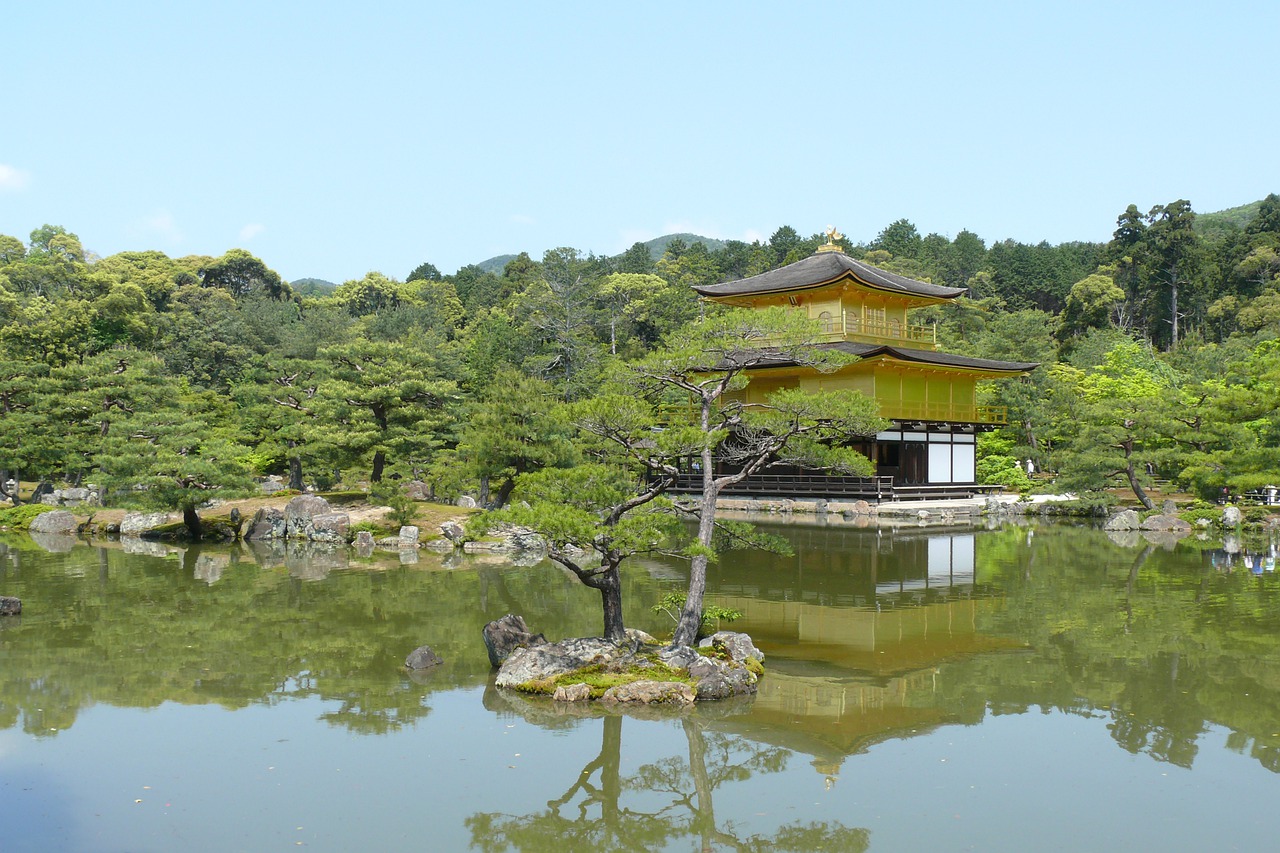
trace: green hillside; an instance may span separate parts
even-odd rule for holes
[[[1229,232],[1244,228],[1258,215],[1262,201],[1258,200],[1247,204],[1215,212],[1198,214],[1195,223],[1196,230],[1204,236],[1217,237]]]
[[[315,278],[303,278],[289,283],[295,294],[302,296],[325,296],[331,294],[339,285],[326,280]]]

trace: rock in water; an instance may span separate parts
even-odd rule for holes
[[[1133,510],[1124,510],[1111,517],[1104,526],[1104,530],[1109,531],[1118,531],[1137,530],[1140,526],[1140,519],[1138,513]]]
[[[557,701],[564,701],[568,702],[581,701],[585,701],[590,699],[590,687],[584,683],[578,683],[571,685],[566,685],[558,686],[555,691],[553,697]]]
[[[21,614],[22,608],[22,603],[19,598],[7,596],[0,596],[0,616],[15,615]]]
[[[487,624],[483,630],[484,640],[492,666],[500,667],[514,651],[520,648],[542,645],[547,642],[544,635],[530,633],[522,617],[512,614],[508,614],[503,617]]]
[[[543,680],[563,675],[591,666],[609,666],[630,654],[630,649],[603,638],[571,638],[551,643],[542,642],[538,644],[515,649],[503,663],[495,680],[495,686],[502,688],[513,688],[530,681]]]
[[[745,663],[749,659],[754,659],[758,662],[763,662],[765,658],[764,653],[755,646],[750,636],[744,633],[727,631],[719,631],[714,634],[701,640],[698,647],[720,649],[729,655],[732,660],[738,663]]]
[[[248,541],[259,541],[283,539],[286,535],[287,526],[284,512],[278,508],[268,507],[259,508],[250,523],[248,531],[244,533],[243,538]]]
[[[694,688],[688,684],[677,682],[643,680],[617,685],[609,688],[601,697],[601,701],[605,703],[664,704],[689,705],[694,703],[696,697]]]
[[[426,645],[423,645],[414,650],[407,658],[404,665],[411,670],[421,670],[441,664],[443,661],[433,649]]]
[[[74,535],[79,527],[76,517],[70,512],[63,509],[42,513],[31,520],[29,530],[33,533],[46,533],[66,535]]]
[[[291,538],[299,538],[308,539],[312,538],[313,528],[312,519],[316,516],[326,516],[332,513],[330,505],[324,498],[312,495],[300,495],[291,499],[284,511],[286,526],[286,535]]]

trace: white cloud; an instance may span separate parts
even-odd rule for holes
[[[265,226],[259,223],[251,223],[242,227],[239,232],[239,236],[242,241],[249,241],[266,230]]]
[[[183,242],[184,235],[171,214],[165,210],[161,210],[143,219],[135,225],[134,230],[147,235],[152,235],[171,245]]]
[[[20,191],[26,188],[30,179],[28,173],[7,164],[0,163],[0,192],[7,191]]]

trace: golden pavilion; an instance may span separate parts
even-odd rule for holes
[[[748,402],[762,401],[765,395],[780,388],[847,389],[869,395],[879,403],[881,416],[893,421],[892,427],[867,440],[861,449],[877,466],[873,478],[819,477],[798,472],[752,477],[740,490],[748,493],[854,496],[880,500],[909,497],[941,497],[970,495],[978,491],[975,470],[976,433],[1007,423],[1005,408],[978,404],[978,382],[1023,376],[1039,365],[1035,363],[1009,362],[963,356],[937,350],[936,327],[911,324],[910,310],[948,302],[965,294],[967,289],[922,282],[873,267],[847,255],[831,238],[840,236],[830,228],[828,243],[808,258],[759,275],[694,289],[705,299],[732,306],[754,308],[782,306],[801,311],[818,323],[825,341],[815,344],[858,356],[859,360],[833,373],[824,374],[804,365],[777,363],[754,369],[745,395]]]

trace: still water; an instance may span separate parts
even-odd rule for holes
[[[599,632],[597,596],[546,563],[521,568],[504,561],[335,557],[321,554],[78,546],[70,550],[22,537],[0,540],[0,593],[24,599],[24,615],[0,620],[0,850],[11,851],[530,850],[1266,850],[1280,843],[1280,593],[1273,541],[1214,549],[1202,542],[1114,541],[1095,529],[1045,525],[986,531],[796,526],[773,527],[792,542],[793,557],[729,554],[712,574],[709,599],[745,614],[737,624],[766,652],[768,670],[755,699],[672,713],[605,714],[597,709],[529,701],[494,690],[480,632],[486,622],[513,611],[551,638]],[[626,578],[627,623],[660,634],[671,623],[649,608],[685,576],[679,563],[633,565]],[[408,651],[425,642],[446,659],[443,667],[412,677],[401,666]]]

